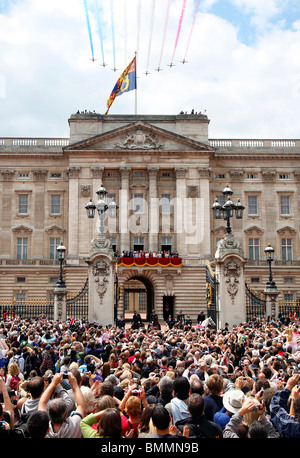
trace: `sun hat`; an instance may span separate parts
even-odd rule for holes
[[[227,391],[226,391],[223,396],[223,404],[227,411],[231,413],[238,413],[242,406],[242,400],[245,399],[245,395],[242,390],[236,389],[231,389]]]

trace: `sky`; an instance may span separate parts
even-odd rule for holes
[[[206,114],[210,120],[209,138],[300,139],[300,0],[0,0],[0,137],[69,137],[68,119],[72,113],[85,110],[105,114],[107,100],[118,78],[136,53],[137,59],[137,90],[124,93],[113,102],[108,114],[135,114],[135,96],[138,114],[158,114],[175,115],[182,111],[189,113],[193,110]]]

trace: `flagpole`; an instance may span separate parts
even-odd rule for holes
[[[136,82],[135,97],[135,115],[137,115],[137,84]],[[137,57],[136,59],[136,80],[137,78]],[[137,52],[135,52],[135,57],[137,56]]]

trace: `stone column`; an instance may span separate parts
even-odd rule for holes
[[[67,298],[67,294],[68,292],[66,288],[62,287],[55,287],[54,292],[54,321],[66,321],[67,319],[66,308]]]
[[[187,250],[185,232],[185,226],[186,222],[184,221],[185,209],[184,204],[186,196],[186,176],[188,169],[187,167],[181,167],[175,168],[176,178],[176,199],[174,211],[174,230],[176,234],[177,242],[177,250],[180,256],[184,257],[187,253]]]
[[[78,246],[79,236],[78,232],[79,228],[79,197],[78,199],[79,191],[79,175],[81,168],[79,167],[68,167],[67,173],[69,180],[69,218],[68,225],[69,229],[68,242],[68,263],[78,263]]]
[[[154,166],[148,167],[149,185],[149,189],[148,210],[149,232],[149,242],[148,246],[150,251],[158,251],[158,244],[159,222],[159,200],[157,196],[157,174],[159,170],[159,167]]]
[[[226,234],[222,240],[218,242],[218,246],[215,256],[215,262],[216,266],[215,271],[218,284],[217,293],[217,312],[219,312],[218,321],[218,328],[224,327],[225,323],[229,323],[230,327],[246,321],[245,290],[244,267],[245,261],[243,252],[238,241],[234,238],[233,234]]]
[[[92,241],[90,255],[86,261],[89,265],[88,269],[89,283],[89,322],[95,322],[104,326],[114,323],[114,268],[116,261],[111,245],[111,241],[104,236],[99,234],[97,238]]]
[[[34,233],[34,240],[32,240],[32,258],[37,259],[42,259],[44,254],[43,252],[44,246],[44,232],[45,210],[46,208],[50,213],[49,209],[50,201],[50,197],[47,192],[45,196],[45,183],[48,172],[47,170],[32,170],[33,178],[35,183],[34,194],[34,220],[35,224]],[[47,203],[44,199],[48,199]]]
[[[8,212],[7,209],[12,208],[13,185],[13,181],[15,173],[15,170],[10,169],[6,169],[0,171],[2,179],[1,187],[2,187],[1,191],[2,200],[0,209],[1,225],[1,235],[0,246],[1,248],[0,253],[0,258],[16,258],[16,245],[12,239],[12,216],[11,212]]]
[[[120,167],[121,181],[121,188],[119,196],[119,221],[120,243],[120,254],[124,250],[130,250],[130,234],[128,225],[129,217],[129,202],[130,198],[129,193],[129,187],[130,167]]]
[[[276,319],[278,316],[278,296],[279,296],[281,292],[275,288],[269,288],[265,287],[264,293],[266,301],[266,318],[269,317],[272,319]]]
[[[198,168],[199,177],[200,177],[199,183],[201,204],[201,208],[203,208],[203,215],[201,215],[202,220],[201,229],[202,230],[201,237],[201,250],[200,248],[201,257],[210,259],[211,255],[211,247],[210,218],[209,216],[211,211],[210,206],[210,180],[211,172],[210,168]]]

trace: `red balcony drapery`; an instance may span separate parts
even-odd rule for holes
[[[154,267],[159,265],[165,267],[170,266],[177,267],[182,265],[182,258],[176,257],[170,257],[168,258],[164,257],[158,258],[160,257],[148,257],[150,258],[142,257],[120,257],[118,262],[118,266],[122,265],[127,267],[136,266],[143,267],[145,266]]]

